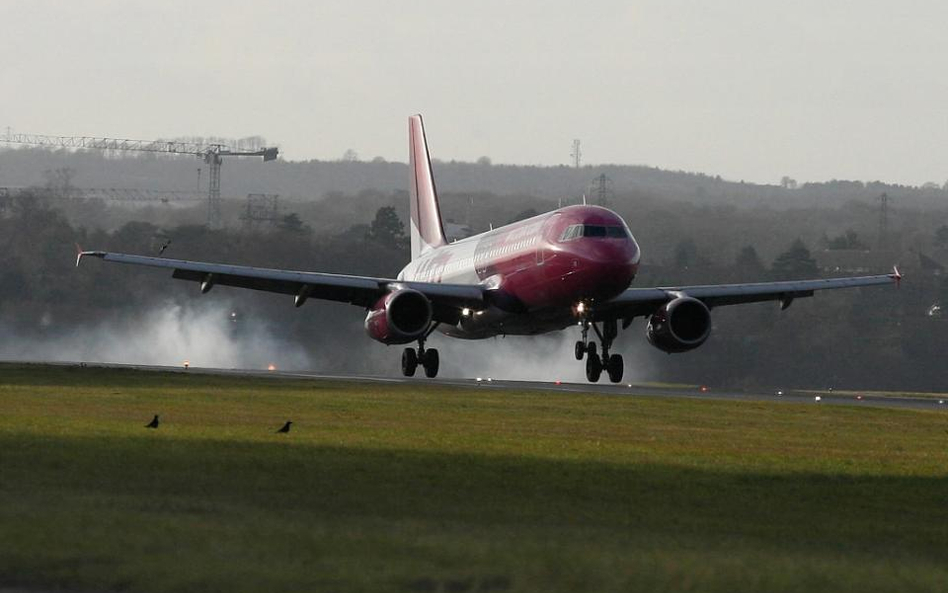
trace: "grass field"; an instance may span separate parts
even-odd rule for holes
[[[83,592],[136,591],[455,591],[948,591],[948,414],[871,408],[628,397],[242,378],[105,369],[0,365],[0,586]],[[157,412],[164,421],[157,431],[142,428]],[[288,436],[273,433],[288,418],[296,424]]]

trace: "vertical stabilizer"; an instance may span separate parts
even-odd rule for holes
[[[410,232],[412,261],[429,250],[446,244],[437,194],[432,174],[429,154],[421,114],[409,117],[410,158],[409,163],[411,173],[410,192]]]

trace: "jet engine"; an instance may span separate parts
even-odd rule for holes
[[[667,353],[679,353],[695,349],[704,343],[710,335],[711,329],[710,311],[704,303],[692,297],[683,296],[674,299],[664,305],[650,317],[647,328],[647,339],[653,346]]]
[[[372,338],[387,345],[408,343],[423,337],[430,326],[433,314],[431,302],[425,295],[415,289],[402,289],[384,295],[369,311],[365,320],[365,328],[368,335]]]

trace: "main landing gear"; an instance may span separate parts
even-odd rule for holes
[[[621,381],[624,373],[624,362],[622,356],[618,354],[610,354],[610,350],[618,332],[617,321],[613,320],[602,322],[602,332],[594,322],[583,320],[582,325],[582,339],[576,342],[574,352],[576,360],[581,360],[586,357],[586,377],[591,382],[598,382],[603,371],[607,372],[610,382],[617,383]],[[588,340],[588,331],[591,326],[602,343],[602,356],[598,354],[596,343]]]
[[[402,356],[402,371],[404,376],[409,377],[413,377],[419,364],[423,367],[426,377],[433,378],[437,376],[440,362],[439,354],[437,349],[424,349],[424,340],[420,340],[417,350],[413,348],[404,348]]]

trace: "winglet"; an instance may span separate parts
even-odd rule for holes
[[[107,253],[103,251],[85,251],[76,243],[77,254],[76,263],[76,267],[79,267],[83,257],[86,256],[90,256],[102,258],[106,257]]]
[[[897,287],[900,287],[901,281],[903,277],[897,266],[893,266],[893,272],[889,275],[895,282]]]

